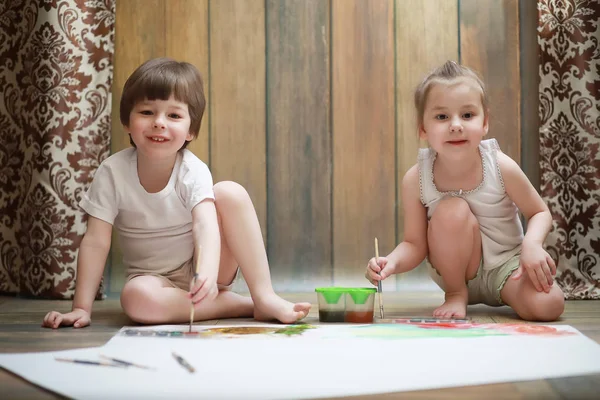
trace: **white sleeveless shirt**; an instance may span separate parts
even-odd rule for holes
[[[420,200],[427,210],[428,221],[431,218],[439,201],[448,196],[455,196],[464,199],[479,222],[482,241],[483,268],[488,271],[502,265],[512,257],[520,252],[523,236],[523,228],[518,215],[518,210],[515,204],[507,195],[497,159],[497,153],[499,146],[495,139],[487,139],[480,142],[479,149],[482,160],[483,178],[480,184],[474,190],[462,191],[440,192],[434,184],[433,167],[437,153],[431,148],[419,149],[418,160],[420,191]]]

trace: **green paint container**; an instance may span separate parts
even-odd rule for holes
[[[339,287],[326,287],[324,288],[316,288],[315,290],[317,293],[319,309],[319,322],[344,322],[345,314],[345,295],[347,291],[347,288]]]

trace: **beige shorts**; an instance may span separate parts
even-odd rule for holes
[[[490,270],[483,270],[483,259],[480,265],[476,275],[472,280],[468,281],[467,288],[468,288],[469,304],[477,304],[481,303],[492,306],[501,306],[505,304],[502,300],[500,294],[507,280],[510,276],[512,272],[518,268],[520,264],[520,253],[512,257],[502,265]],[[430,261],[426,260],[430,276],[441,289],[444,290],[444,286],[442,278],[429,262]]]
[[[145,273],[138,273],[127,275],[127,282],[136,277],[141,276],[154,276],[160,279],[169,285],[189,292],[191,282],[193,278],[194,272],[191,263],[187,263],[182,266],[174,270],[167,273],[161,274],[149,272]],[[217,285],[219,291],[231,291],[239,275],[239,266],[232,280],[228,285],[218,284]]]

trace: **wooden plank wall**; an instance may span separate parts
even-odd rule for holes
[[[518,0],[460,0],[460,50],[462,63],[479,71],[487,86],[490,99],[490,136],[496,137],[503,151],[516,160],[520,160],[520,104],[519,43]]]
[[[210,165],[215,181],[234,180],[245,186],[253,199],[266,242],[274,284],[278,291],[312,290],[316,285],[365,285],[364,266],[373,253],[373,238],[378,237],[382,256],[388,254],[403,237],[403,220],[400,187],[403,175],[415,161],[418,147],[426,145],[417,138],[412,96],[414,88],[427,72],[450,58],[479,70],[488,86],[492,102],[491,137],[497,137],[503,150],[520,162],[519,0],[126,0],[117,2],[112,152],[128,147],[128,138],[119,123],[118,110],[122,86],[131,72],[147,58],[166,56],[194,63],[204,75],[208,105],[199,137],[189,148]],[[124,278],[120,250],[114,240],[109,290],[120,291]],[[428,280],[421,269],[385,282],[387,290]]]
[[[330,282],[332,274],[331,264],[332,254],[331,174],[333,165],[331,144],[330,13],[329,3],[321,0],[295,1],[268,0],[266,4],[267,12],[267,87],[268,109],[266,138],[267,142],[268,209],[267,240],[273,280],[279,288],[294,287],[298,290],[311,290],[311,282]]]
[[[332,68],[333,196],[333,259],[334,283],[342,285],[353,285],[364,283],[364,270],[367,260],[374,255],[374,237],[378,236],[382,249],[391,248],[395,241],[394,211],[395,193],[394,64],[393,1],[360,1],[332,0]]]

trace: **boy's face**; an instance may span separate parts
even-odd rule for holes
[[[463,80],[447,83],[437,83],[430,89],[424,110],[423,120],[419,130],[420,137],[428,141],[429,145],[438,153],[453,157],[460,157],[466,153],[477,149],[482,139],[488,133],[488,119],[483,110],[480,90],[473,82]]]
[[[190,132],[190,125],[191,121],[187,104],[178,101],[172,96],[167,100],[144,100],[137,102],[131,111],[129,121],[129,126],[124,127],[131,137],[138,151],[149,157],[162,158],[175,154],[183,145],[187,141],[193,140],[193,136]]]

